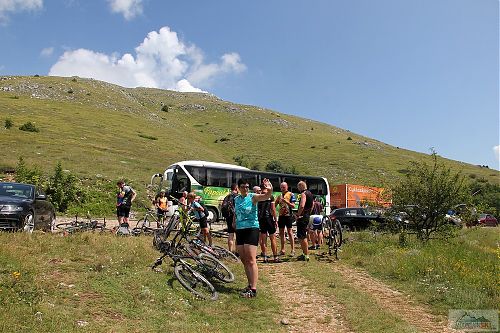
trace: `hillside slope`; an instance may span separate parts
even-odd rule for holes
[[[10,119],[14,125],[11,129],[0,129],[0,169],[14,168],[20,156],[24,156],[27,162],[39,165],[48,170],[60,161],[65,169],[81,176],[92,177],[99,175],[112,179],[126,177],[138,183],[147,183],[152,173],[163,171],[170,163],[187,159],[194,159],[233,163],[235,156],[247,156],[251,166],[262,168],[272,159],[297,167],[301,173],[327,177],[331,183],[358,183],[370,185],[383,185],[404,173],[409,161],[427,159],[427,155],[391,146],[337,127],[257,107],[232,103],[207,94],[174,92],[165,90],[140,88],[130,89],[91,79],[48,77],[1,77],[0,82],[0,121]],[[484,178],[490,181],[498,181],[499,171],[450,160],[443,159],[447,164],[473,178]],[[41,130],[37,133],[20,131],[18,127],[30,120]],[[299,142],[299,137],[308,137],[306,145]]]

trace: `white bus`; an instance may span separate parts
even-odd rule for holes
[[[201,197],[209,212],[209,221],[218,221],[221,217],[220,210],[220,206],[225,196],[230,192],[231,184],[237,183],[239,179],[244,179],[249,183],[250,187],[261,184],[263,178],[268,178],[272,183],[275,197],[280,194],[280,182],[287,182],[290,191],[297,195],[299,194],[297,187],[299,181],[305,181],[312,194],[319,198],[324,208],[324,214],[330,215],[330,193],[327,178],[319,177],[287,174],[253,170],[240,166],[228,164],[203,161],[181,161],[171,165],[165,170],[163,174],[154,174],[151,179],[151,184],[158,183],[158,190],[165,190],[171,195],[176,198],[180,198],[183,191],[192,192]],[[174,203],[169,213],[170,215],[177,208]]]

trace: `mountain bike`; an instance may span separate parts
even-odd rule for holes
[[[197,253],[188,242],[189,235],[193,221],[191,217],[184,211],[180,208],[179,213],[179,217],[183,222],[170,240],[169,239],[173,230],[172,226],[176,220],[172,218],[166,228],[155,230],[153,238],[153,244],[156,249],[160,251],[163,255],[157,259],[151,267],[153,269],[162,264],[164,258],[168,256],[174,261],[174,275],[185,288],[192,293],[197,296],[204,299],[217,299],[218,295],[213,286],[206,278],[215,278],[224,282],[230,282],[234,281],[234,274],[218,259],[206,253]]]
[[[148,235],[152,235],[155,229],[152,226],[153,223],[156,223],[157,228],[163,228],[163,217],[158,218],[158,216],[155,210],[150,208],[144,207],[146,210],[145,216],[138,220],[135,227],[131,231],[131,235],[138,236],[143,234]]]
[[[325,235],[324,236],[325,241],[328,247],[328,252],[330,256],[334,254],[336,259],[338,259],[338,250],[342,243],[342,227],[340,222],[338,219],[332,220],[326,215],[323,220],[324,228]]]
[[[90,215],[87,215],[87,220],[78,220],[78,215],[75,215],[75,219],[70,222],[64,222],[56,224],[55,227],[60,230],[64,233],[69,234],[77,232],[90,231],[98,231],[102,232],[107,231],[111,231],[106,228],[106,220],[104,217],[103,222],[100,222],[91,218]]]
[[[165,257],[169,256],[174,261],[174,275],[181,285],[194,295],[203,299],[215,300],[218,298],[218,294],[214,287],[200,271],[200,266],[203,266],[202,257],[197,258],[187,254],[182,254],[182,249],[177,246],[171,246],[170,242],[157,241],[157,244],[161,244],[160,251],[164,254],[156,260],[151,267],[153,270],[162,264]]]

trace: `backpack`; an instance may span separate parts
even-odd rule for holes
[[[234,215],[234,198],[233,193],[229,193],[223,200],[221,207],[221,212],[223,217],[227,219],[232,215]]]
[[[203,209],[204,216],[208,218],[209,214],[207,207],[202,203],[200,201],[199,203]]]

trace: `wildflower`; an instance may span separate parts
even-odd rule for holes
[[[17,271],[13,271],[15,272],[12,272],[12,277],[13,275],[14,279],[19,280],[19,279],[21,275],[21,273]]]

